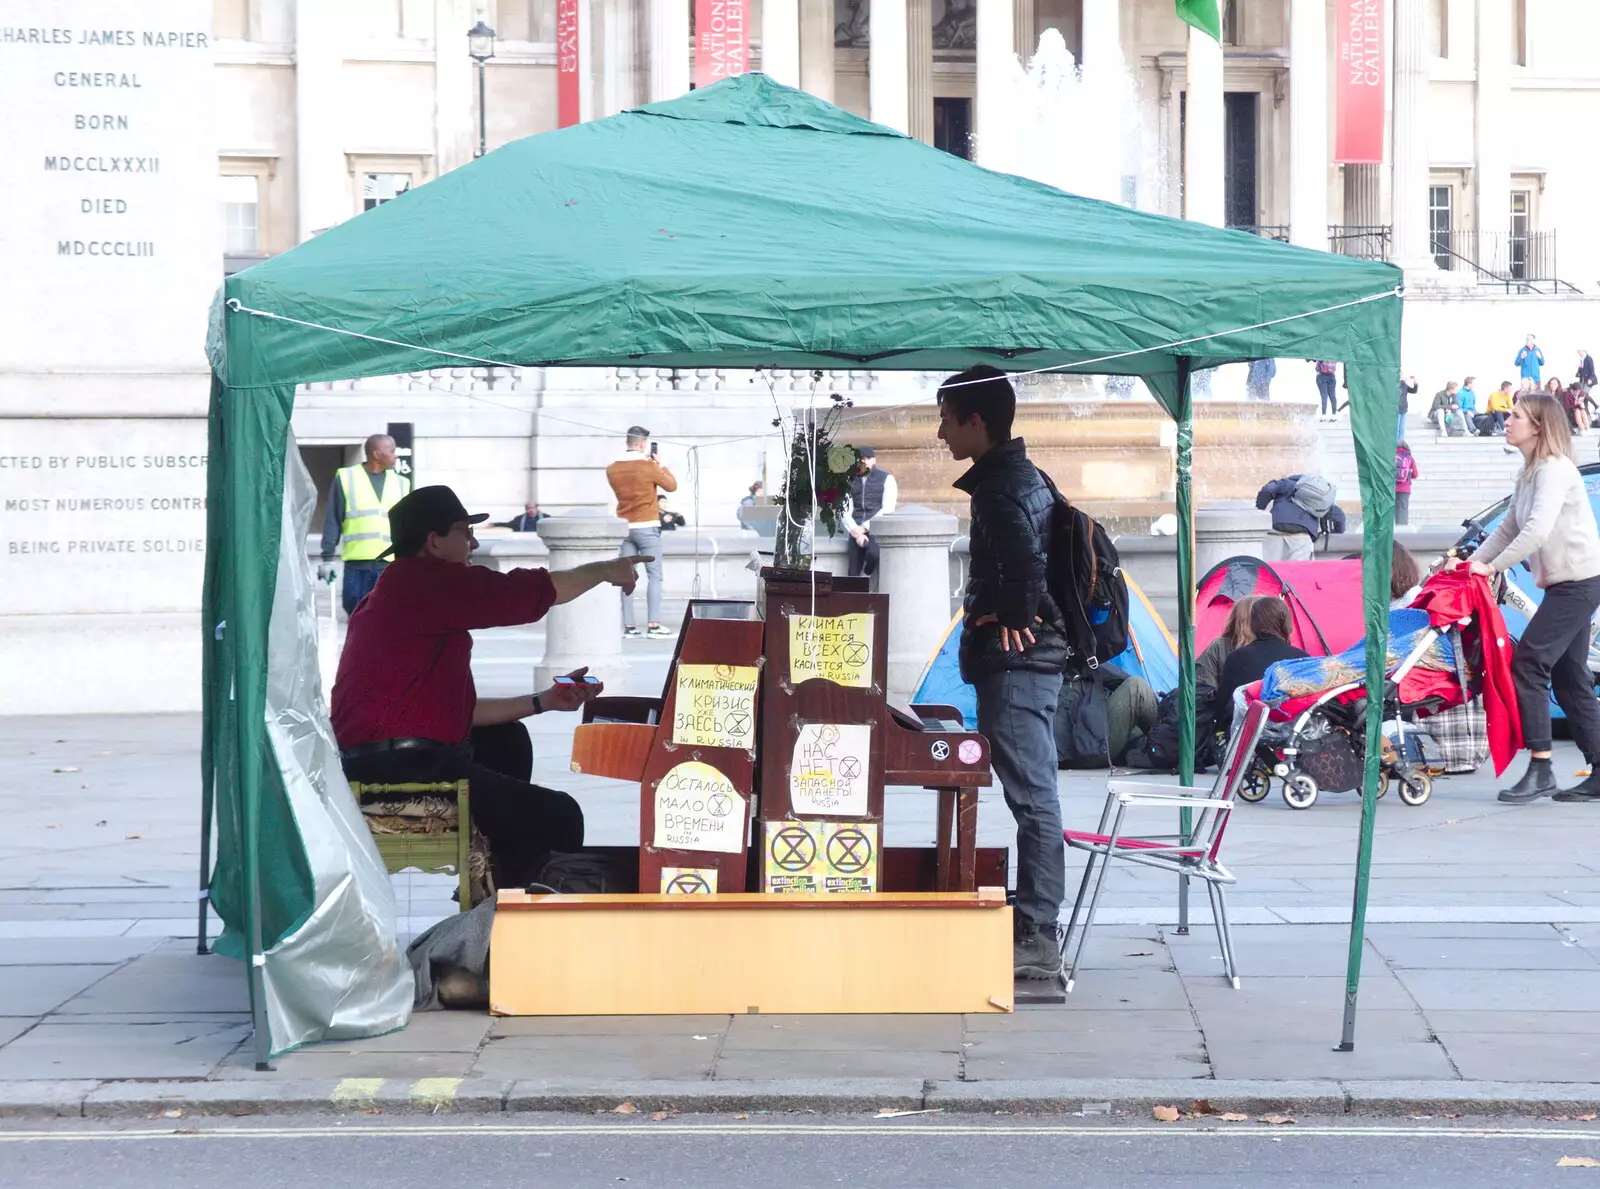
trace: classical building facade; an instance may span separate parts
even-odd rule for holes
[[[1583,205],[1600,178],[1574,133],[1600,117],[1600,6],[1559,0],[1228,0],[1221,48],[1179,21],[1170,0],[749,0],[750,67],[950,151],[1015,166],[1000,150],[1015,115],[1016,61],[1033,59],[1042,35],[1054,29],[1084,70],[1125,69],[1135,121],[1161,169],[1114,194],[1149,210],[1264,230],[1306,245],[1427,262],[1478,276],[1474,268],[1590,289],[1600,275],[1600,237],[1586,232]],[[473,158],[481,129],[488,147],[557,127],[556,0],[354,0],[318,6],[285,0],[214,0],[220,156],[229,247],[236,265],[279,250]],[[694,68],[692,0],[578,0],[581,116],[593,119],[688,91]],[[1366,4],[1384,11],[1391,115],[1385,165],[1336,165],[1332,154],[1338,22]],[[482,110],[466,32],[479,20],[496,30],[492,56],[484,66]]]

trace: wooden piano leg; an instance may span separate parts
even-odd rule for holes
[[[957,790],[953,788],[939,788],[938,792],[938,808],[936,838],[936,858],[935,891],[948,892],[952,887],[952,848]]]
[[[974,788],[964,788],[959,791],[956,827],[956,841],[958,856],[957,868],[958,880],[956,890],[967,892],[976,891],[976,840],[978,809],[978,790]]]

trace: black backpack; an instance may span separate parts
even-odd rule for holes
[[[1065,499],[1042,469],[1039,473],[1054,499],[1047,550],[1047,585],[1052,598],[1062,612],[1069,651],[1068,668],[1080,671],[1092,670],[1124,653],[1129,643],[1129,590],[1120,566],[1120,556],[1103,526]]]

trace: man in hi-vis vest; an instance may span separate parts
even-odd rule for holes
[[[321,548],[322,564],[318,572],[319,579],[331,580],[333,555],[341,542],[344,567],[342,602],[347,616],[371,589],[388,562],[378,558],[391,544],[389,510],[412,489],[409,480],[393,471],[397,454],[394,438],[377,433],[364,441],[365,464],[343,467],[336,472],[328,494]]]

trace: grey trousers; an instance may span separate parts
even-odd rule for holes
[[[620,550],[620,556],[648,556],[655,559],[645,564],[648,624],[661,623],[662,587],[661,531],[659,527],[631,528]],[[621,599],[623,627],[635,627],[633,594],[622,594]]]
[[[990,742],[992,766],[1017,825],[1016,912],[1021,921],[1043,932],[1055,929],[1065,894],[1065,850],[1057,777],[1057,760],[1053,724],[1063,677],[1059,674],[1011,671],[979,678],[975,683],[979,729]]]

